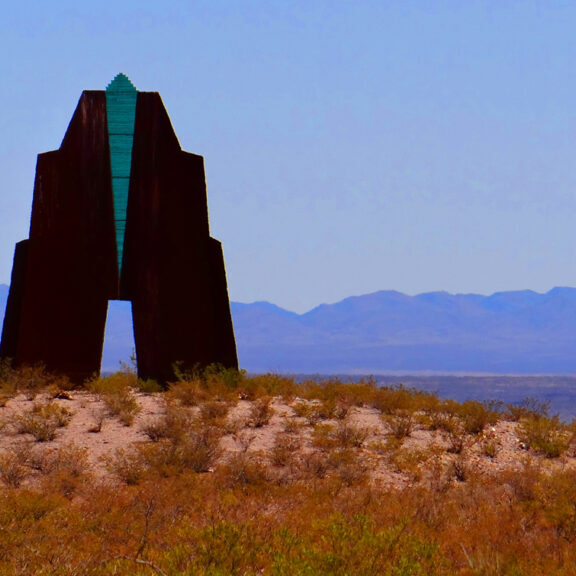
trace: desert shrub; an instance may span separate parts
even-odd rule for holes
[[[296,417],[308,419],[308,423],[311,423],[308,417],[311,411],[309,402],[304,401],[300,400],[293,404],[292,403],[292,408]]]
[[[331,450],[336,447],[336,440],[334,434],[334,425],[329,423],[319,423],[314,426],[312,433],[312,445],[317,449],[326,452]]]
[[[40,365],[36,366],[24,366],[14,370],[11,375],[11,385],[19,392],[25,395],[28,400],[33,400],[39,392],[49,386],[49,377],[44,367]]]
[[[347,422],[338,421],[337,424],[317,424],[314,429],[312,435],[312,443],[314,447],[324,451],[329,451],[335,448],[345,449],[356,448],[360,448],[368,437],[370,432],[367,428],[359,427]]]
[[[429,429],[433,431],[442,431],[449,432],[456,425],[457,419],[454,413],[444,410],[441,405],[438,408],[429,412],[426,416],[425,422],[427,423]]]
[[[174,401],[178,402],[183,406],[191,407],[196,406],[207,399],[208,395],[207,391],[203,388],[201,380],[197,379],[198,380],[180,380],[175,383],[170,383],[166,396],[169,401]]]
[[[173,442],[177,442],[184,437],[190,429],[198,425],[198,418],[186,408],[184,408],[177,404],[173,404],[167,403],[164,414],[144,424],[142,429],[147,436],[155,442],[165,438]]]
[[[450,570],[445,568],[446,561],[438,545],[410,532],[402,521],[383,526],[370,515],[360,513],[352,517],[341,514],[334,514],[316,521],[306,534],[295,534],[286,528],[277,535],[277,545],[278,551],[274,559],[273,574],[317,575],[324,574],[356,574],[364,576],[375,574],[384,574],[394,576],[442,576],[450,574]]]
[[[233,368],[227,368],[218,364],[214,364],[204,367],[198,365],[188,368],[184,368],[181,363],[176,363],[173,368],[176,377],[175,384],[186,382],[198,382],[208,397],[216,399],[221,399],[237,397],[246,375],[245,370],[237,370]]]
[[[349,415],[354,405],[348,398],[339,398],[336,403],[333,410],[333,417],[337,419],[342,421],[346,419]]]
[[[216,363],[208,366],[203,370],[202,379],[209,385],[213,385],[217,386],[222,385],[230,392],[237,392],[241,386],[246,376],[246,371],[233,368],[228,368]]]
[[[501,415],[500,407],[497,403],[491,402],[467,401],[457,405],[456,413],[461,419],[463,427],[465,433],[470,434],[480,434],[487,426],[495,424],[499,419]]]
[[[450,463],[451,472],[454,478],[459,482],[464,482],[468,480],[471,473],[470,466],[466,459],[460,455]]]
[[[157,381],[152,379],[147,379],[145,380],[141,379],[137,379],[136,384],[136,388],[141,392],[145,394],[153,394],[161,392],[163,389],[163,387],[159,385]]]
[[[106,406],[110,416],[117,417],[124,425],[128,426],[132,425],[135,417],[140,410],[138,403],[132,391],[137,385],[137,378],[135,374],[129,371],[119,371],[107,377],[93,379],[87,385],[90,391],[96,394],[102,399]]]
[[[334,414],[335,405],[330,401],[323,401],[315,400],[313,401],[300,401],[293,404],[292,407],[296,415],[296,416],[305,418],[307,420],[308,424],[313,426],[317,424],[318,422],[332,418]]]
[[[231,407],[231,403],[227,401],[217,400],[210,400],[203,403],[200,407],[200,418],[203,423],[215,426],[221,427],[225,426],[227,416]]]
[[[228,486],[264,485],[271,481],[271,477],[270,472],[264,463],[257,457],[251,454],[241,452],[232,455],[222,467],[221,474]]]
[[[5,486],[12,488],[18,488],[29,474],[29,470],[26,466],[26,460],[21,453],[11,450],[10,450],[0,453],[0,479]]]
[[[43,442],[50,441],[54,439],[58,428],[67,426],[72,415],[66,408],[55,403],[35,403],[32,409],[19,414],[15,416],[15,421],[16,429],[19,434],[30,434],[39,442]]]
[[[157,453],[158,460],[152,459],[151,463],[171,468],[178,471],[189,470],[199,473],[211,471],[216,462],[221,454],[220,443],[222,432],[215,427],[203,425],[192,428],[176,440],[172,440],[169,444],[159,443]]]
[[[174,432],[169,430],[167,421],[165,417],[162,417],[149,420],[142,424],[141,428],[148,438],[154,442],[158,442],[162,439],[170,437],[170,435]]]
[[[492,459],[496,458],[497,455],[501,448],[501,443],[497,436],[496,430],[493,426],[483,431],[480,442],[480,446],[482,454]]]
[[[502,415],[512,422],[519,422],[522,418],[549,417],[550,401],[541,401],[535,398],[527,397],[519,404],[507,404]]]
[[[280,433],[275,436],[274,444],[270,452],[270,461],[275,466],[286,466],[293,462],[299,449],[301,448],[302,442],[300,438],[285,434]]]
[[[285,401],[289,401],[298,393],[298,388],[293,379],[275,374],[262,374],[264,375],[244,376],[239,384],[238,391],[239,398],[252,401],[263,396],[269,396],[282,397]]]
[[[70,381],[64,376],[59,376],[51,373],[42,365],[25,365],[17,368],[13,368],[8,360],[3,360],[0,366],[0,389],[3,395],[13,396],[16,392],[24,394],[28,400],[32,400],[42,391],[50,389],[62,389],[66,390],[71,388]]]
[[[23,448],[4,464],[19,466],[3,479],[0,460],[0,574],[212,574],[270,574],[285,575],[344,574],[404,576],[499,575],[514,576],[568,576],[576,561],[576,480],[571,461],[547,461],[532,452],[515,452],[515,461],[504,460],[484,475],[475,474],[476,455],[447,456],[445,444],[414,449],[389,434],[375,434],[371,445],[350,440],[349,420],[320,421],[316,429],[323,430],[329,446],[324,452],[308,444],[309,428],[301,429],[303,418],[288,419],[290,433],[277,433],[273,448],[265,455],[243,447],[229,458],[219,452],[222,428],[206,426],[197,409],[169,400],[164,413],[151,423],[157,428],[155,442],[140,442],[113,457],[108,464],[116,481],[89,482],[82,469],[70,470],[82,457],[74,452],[66,456],[54,446],[15,440]],[[465,442],[480,442],[480,449],[494,438],[485,426],[483,435],[466,432],[463,418],[455,405],[444,409],[442,431],[455,430]],[[259,436],[259,432],[245,427],[239,437]],[[501,471],[507,464],[524,468]],[[416,420],[422,412],[409,410]]]
[[[399,410],[415,412],[432,410],[438,403],[438,399],[436,395],[413,388],[408,388],[401,384],[391,386],[386,386],[378,388],[371,401],[372,406],[384,414],[393,414]]]
[[[133,424],[135,416],[141,411],[140,407],[130,388],[124,388],[114,392],[113,392],[102,395],[102,399],[106,405],[110,415],[116,417],[126,426],[130,426]]]
[[[389,414],[383,414],[382,416],[384,421],[388,426],[393,437],[399,440],[401,440],[410,436],[414,427],[414,415],[411,410],[398,409]]]
[[[415,450],[409,450],[405,448],[399,448],[396,450],[389,453],[389,460],[397,472],[406,475],[413,481],[419,481],[422,479],[423,471],[423,466],[433,455],[430,451],[414,449]]]
[[[354,486],[366,482],[368,478],[367,470],[366,466],[358,456],[355,451],[349,448],[344,448],[333,451],[328,457],[327,460],[328,469],[346,486]]]
[[[340,422],[333,428],[333,434],[338,446],[342,448],[360,448],[364,443],[370,434],[370,430],[366,428],[357,426],[347,422]]]
[[[105,377],[96,377],[86,382],[87,389],[98,395],[104,396],[128,388],[137,388],[137,377],[135,373],[129,370],[122,370]]]
[[[210,575],[216,576],[267,573],[271,563],[266,560],[270,538],[265,537],[257,527],[250,521],[237,522],[229,518],[216,519],[210,525],[198,527],[187,539],[193,546],[184,547],[185,552],[179,555],[188,559],[187,574]],[[287,572],[274,570],[273,574],[284,574]]]
[[[553,527],[557,535],[568,543],[572,544],[576,542],[576,476],[573,470],[566,470],[553,473],[547,477],[540,487],[538,497],[542,504],[547,520]]]
[[[271,397],[261,397],[254,401],[251,407],[250,412],[249,421],[250,425],[256,428],[259,428],[269,424],[271,418],[274,413],[274,409],[270,406],[271,402]]]
[[[306,452],[301,455],[301,472],[304,478],[322,479],[326,477],[329,469],[329,462],[326,454],[318,451],[311,452]]]
[[[284,432],[288,434],[296,434],[300,432],[304,427],[303,423],[296,418],[292,417],[286,417],[283,422]]]
[[[44,489],[53,493],[58,493],[69,498],[82,486],[91,478],[91,474],[87,451],[72,444],[56,450],[46,451],[42,454],[43,462],[41,466],[41,470],[44,476],[42,481]]]
[[[301,384],[300,388],[302,396],[309,400],[315,400],[326,403],[333,407],[340,405],[349,407],[356,406],[365,406],[370,405],[374,396],[378,389],[374,381],[370,380],[364,380],[354,383],[344,383],[336,379],[331,379],[319,382],[315,381],[307,381]]]
[[[465,448],[470,447],[476,440],[475,436],[470,433],[469,430],[475,429],[476,424],[473,425],[474,420],[472,417],[468,422],[468,428],[466,428],[466,420],[461,417],[460,412],[460,405],[452,400],[449,400],[444,402],[434,410],[428,413],[427,417],[428,425],[431,430],[437,430],[441,432],[442,436],[448,445],[447,452],[454,454],[461,454]]]
[[[232,435],[236,446],[239,450],[239,452],[244,453],[248,452],[252,444],[256,438],[256,434],[251,430],[244,429],[237,432],[239,433]]]
[[[177,404],[167,404],[165,413],[152,421],[145,423],[142,427],[143,432],[152,440],[152,444],[142,445],[133,450],[119,452],[109,466],[111,470],[126,483],[136,483],[149,473],[161,476],[172,476],[186,470],[197,472],[207,472],[213,467],[221,454],[220,441],[224,431],[213,422],[219,422],[218,418],[197,417],[188,410]]]
[[[535,501],[541,484],[542,472],[540,464],[528,457],[521,462],[522,466],[519,470],[508,470],[503,472],[499,480],[510,489],[515,500],[521,503],[531,502]]]
[[[107,417],[107,412],[100,406],[99,406],[90,410],[90,414],[93,422],[91,426],[88,428],[88,432],[93,433],[100,433],[103,425]]]
[[[496,458],[501,448],[500,444],[496,439],[492,438],[487,438],[483,440],[481,445],[482,453],[486,456],[492,459]]]
[[[162,439],[155,443],[141,446],[136,451],[121,453],[120,457],[123,461],[115,464],[117,470],[124,467],[121,473],[115,472],[125,480],[130,476],[135,476],[138,481],[148,472],[161,476],[172,476],[187,470],[195,472],[210,472],[221,454],[220,443],[222,431],[212,426],[200,425],[193,425],[189,429],[175,433],[166,439]]]
[[[561,423],[558,416],[551,417],[541,416],[529,416],[521,419],[518,434],[519,438],[527,447],[543,454],[548,458],[556,458],[563,454],[567,449],[569,444],[569,435],[567,431],[566,426]]]
[[[175,382],[182,382],[198,380],[202,378],[204,370],[201,365],[197,363],[192,366],[185,366],[183,362],[178,361],[173,364],[172,368],[175,378]]]
[[[12,378],[13,372],[10,359],[4,358],[0,358],[0,407],[5,406],[8,400],[17,394],[17,384],[13,377]]]
[[[448,444],[447,451],[452,454],[461,454],[464,450],[472,445],[474,441],[473,438],[466,433],[460,420],[452,420],[452,426],[442,431],[442,435]]]
[[[402,441],[397,439],[392,436],[390,436],[384,440],[379,438],[370,443],[369,446],[370,450],[375,453],[381,455],[389,455],[401,448]]]
[[[130,486],[137,485],[143,480],[150,466],[149,460],[150,455],[150,451],[145,448],[137,450],[127,450],[120,447],[112,457],[107,458],[106,462],[108,470],[124,483]]]

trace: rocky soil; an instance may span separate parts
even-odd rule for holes
[[[465,481],[470,475],[491,475],[532,466],[553,470],[576,467],[576,457],[570,444],[560,457],[550,458],[530,448],[522,441],[518,423],[501,419],[477,434],[434,429],[423,414],[395,416],[385,415],[373,408],[353,406],[342,413],[324,419],[313,410],[318,401],[310,400],[273,398],[262,407],[262,402],[240,399],[226,405],[226,415],[205,425],[219,428],[219,449],[207,473],[227,464],[235,455],[241,454],[251,458],[279,478],[297,468],[305,468],[321,477],[338,469],[338,453],[340,464],[353,458],[353,474],[363,474],[371,482],[399,489],[420,483],[434,482],[440,477],[455,482]],[[33,484],[41,472],[43,459],[82,453],[93,477],[115,480],[115,473],[111,463],[121,450],[125,454],[147,445],[153,445],[158,438],[151,439],[150,429],[164,420],[170,405],[162,393],[147,394],[131,391],[131,395],[137,404],[133,421],[126,423],[112,413],[102,397],[85,391],[70,391],[55,397],[41,394],[32,399],[19,395],[8,400],[0,410],[0,479],[10,484],[9,464],[19,463],[23,484]],[[35,417],[36,426],[48,426],[48,433],[44,434],[25,424]],[[201,406],[186,408],[192,418],[200,419]]]

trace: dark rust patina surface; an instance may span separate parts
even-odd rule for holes
[[[84,91],[59,150],[38,155],[30,233],[30,237],[16,246],[11,284],[0,348],[0,356],[12,358],[16,365],[43,363],[48,369],[68,375],[75,383],[99,373],[108,301],[115,299],[132,301],[135,342],[139,376],[164,383],[173,378],[173,363],[180,362],[185,368],[218,363],[230,368],[238,366],[221,243],[210,237],[203,157],[182,151],[159,93],[138,91],[122,270],[118,269],[109,145],[106,120],[106,96],[104,91]]]

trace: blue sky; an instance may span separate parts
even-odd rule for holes
[[[120,0],[89,3],[67,0],[24,0],[3,5],[0,23],[0,109],[0,282],[9,283],[14,244],[28,235],[36,154],[58,148],[82,89],[104,89],[117,72],[125,72],[140,90],[160,91],[183,149],[205,156],[212,235],[223,241],[231,299],[239,301],[267,300],[298,312],[354,295],[390,288],[411,294],[437,290],[486,293],[528,288],[543,292],[557,285],[576,286],[576,2],[556,0],[328,0],[173,0],[169,2]]]

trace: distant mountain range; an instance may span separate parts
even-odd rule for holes
[[[280,372],[336,374],[374,374],[388,372],[463,372],[468,373],[567,374],[576,373],[576,288],[555,288],[543,295],[529,290],[497,293],[490,296],[436,292],[410,296],[394,291],[383,291],[361,296],[351,297],[331,305],[322,305],[304,314],[290,312],[267,302],[231,305],[241,366],[251,372]],[[132,350],[131,322],[129,304],[113,301],[109,315],[103,369],[116,369],[120,359],[127,360]],[[0,321],[3,315],[9,287],[0,284]]]

